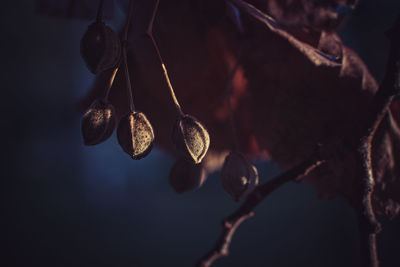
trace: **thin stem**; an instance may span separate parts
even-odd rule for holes
[[[130,27],[133,12],[134,2],[133,0],[130,0],[128,11],[128,13],[125,24],[122,37],[122,42],[126,42],[128,39],[129,25]]]
[[[100,1],[97,13],[97,17],[96,21],[99,22],[103,21],[102,20],[104,7],[104,0],[100,0]]]
[[[232,106],[231,100],[232,94],[233,85],[232,82],[235,75],[238,69],[240,64],[239,65],[240,52],[239,57],[234,66],[228,78],[225,91],[226,99],[228,105],[229,113],[229,118],[232,135],[232,145],[233,151],[237,151],[239,149],[238,136],[236,125],[234,117],[234,112]]]
[[[182,117],[184,115],[180,105],[177,99],[171,83],[168,75],[166,67],[164,63],[161,63],[161,65],[163,69],[163,73],[166,80],[169,88],[170,90],[171,96],[178,112]]]
[[[132,113],[135,109],[132,93],[132,90],[130,78],[128,67],[127,58],[127,50],[128,34],[133,12],[134,2],[133,0],[130,0],[128,13],[121,41],[122,47],[122,58],[124,66],[124,70],[126,81],[127,95],[128,93],[130,110]]]
[[[106,95],[105,93],[104,101],[107,102],[108,100],[111,89],[114,82],[114,80],[119,69],[119,63],[114,69],[112,73],[111,77],[107,86]]]
[[[164,62],[162,57],[158,46],[154,38],[153,33],[153,26],[155,18],[156,13],[157,13],[159,2],[159,0],[157,0],[155,5],[149,25],[146,32],[147,36],[151,39],[153,46],[155,49],[162,68],[164,76],[169,88],[172,99],[175,105],[177,111],[180,116],[184,116],[184,114],[180,105],[177,99],[172,85]]]
[[[128,68],[127,60],[126,45],[124,44],[122,48],[122,53],[124,66],[124,70],[126,81],[126,86],[129,99],[129,104],[130,110],[131,112],[135,111],[134,101],[133,100],[131,84]]]
[[[77,2],[76,0],[71,0],[67,9],[67,16],[68,18],[72,18],[74,16],[74,12],[76,8]]]
[[[236,124],[235,121],[232,107],[231,102],[231,96],[228,96],[227,100],[228,104],[229,112],[230,123],[232,138],[232,145],[233,151],[238,151],[239,149],[238,137]]]

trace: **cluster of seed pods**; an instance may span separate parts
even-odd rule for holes
[[[110,137],[116,125],[115,110],[111,103],[108,102],[108,95],[121,63],[125,71],[127,93],[130,100],[130,112],[121,118],[118,124],[117,131],[118,142],[124,151],[136,160],[143,158],[150,152],[153,146],[155,135],[151,124],[144,113],[137,111],[134,107],[128,68],[126,50],[128,31],[133,9],[133,1],[131,0],[127,20],[121,40],[118,37],[111,28],[105,25],[102,20],[103,5],[104,1],[100,2],[97,19],[94,23],[89,26],[81,41],[81,54],[88,68],[92,73],[97,74],[109,69],[114,69],[112,76],[110,80],[105,98],[95,100],[90,106],[83,116],[81,125],[83,137],[85,145],[95,145],[104,141]],[[209,147],[210,141],[209,135],[206,129],[198,120],[191,116],[183,113],[175,95],[167,73],[165,65],[160,57],[161,63],[172,97],[177,108],[178,113],[176,122],[173,127],[173,133],[172,140],[178,152],[185,162],[177,165],[192,166],[201,163]],[[149,27],[149,31],[151,31],[156,10],[155,8],[152,20]],[[159,50],[157,46],[154,42],[155,47],[159,56]],[[149,37],[154,41],[155,40],[150,33]]]
[[[108,139],[112,134],[116,125],[115,109],[108,101],[108,95],[121,64],[125,72],[127,93],[130,101],[130,111],[118,121],[117,134],[118,143],[126,153],[136,160],[143,158],[150,152],[153,146],[155,135],[151,124],[144,113],[136,110],[134,106],[127,62],[126,48],[128,31],[133,9],[133,1],[131,0],[125,28],[121,40],[115,32],[102,21],[102,16],[104,0],[100,2],[97,19],[94,23],[89,26],[81,41],[81,54],[88,68],[92,73],[97,74],[110,69],[114,69],[104,98],[95,100],[90,106],[83,116],[81,127],[85,145],[96,145]],[[157,1],[147,32],[148,37],[152,40],[155,49],[159,58],[164,75],[177,111],[177,118],[172,130],[172,141],[178,153],[178,157],[169,174],[169,182],[178,194],[200,186],[205,182],[206,173],[202,165],[202,161],[208,150],[210,143],[210,138],[207,129],[194,117],[184,113],[176,97],[160,52],[152,33],[152,28],[159,1]],[[224,189],[237,201],[246,196],[253,190],[258,183],[258,173],[256,168],[246,160],[244,156],[236,150],[237,144],[233,122],[232,108],[230,108],[234,148],[232,152],[226,157],[221,173],[221,182]],[[227,99],[230,107],[230,90],[227,90]]]

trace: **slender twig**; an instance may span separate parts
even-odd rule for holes
[[[202,267],[207,267],[212,265],[214,261],[218,259],[229,255],[229,247],[231,243],[233,236],[240,225],[246,220],[250,218],[254,215],[254,211],[249,213],[245,214],[233,221],[224,220],[222,223],[223,230],[214,248],[210,251],[198,262],[197,266]]]
[[[104,97],[104,101],[107,102],[108,102],[109,95],[113,84],[117,73],[119,69],[119,64],[117,64],[117,65],[114,69],[111,76],[108,84],[107,85],[107,89]]]
[[[104,0],[100,0],[99,7],[98,6],[97,16],[96,20],[98,23],[102,21],[104,6]]]
[[[122,49],[122,60],[124,65],[124,69],[126,81],[126,86],[129,99],[129,104],[130,110],[131,112],[135,110],[134,102],[133,100],[131,83],[129,73],[127,59],[127,51],[128,34],[133,12],[134,2],[133,0],[130,0],[128,13],[126,21],[121,39]]]
[[[124,67],[124,71],[125,73],[127,93],[129,98],[129,105],[130,111],[134,111],[135,109],[134,103],[133,100],[131,83],[129,75],[127,60],[126,46],[125,48],[123,45],[122,50],[122,54]]]
[[[255,189],[246,199],[244,203],[232,214],[225,219],[222,224],[223,226],[223,230],[213,249],[212,249],[201,258],[196,266],[206,267],[210,266],[217,259],[228,255],[230,243],[235,232],[242,222],[253,216],[255,207],[277,188],[286,183],[292,181],[300,181],[316,168],[322,165],[327,160],[319,159],[313,155],[310,159],[306,160],[298,165],[278,176],[272,180],[258,186]]]
[[[375,182],[372,169],[372,160],[371,155],[372,141],[375,133],[386,113],[394,97],[400,93],[400,14],[395,24],[391,31],[393,33],[389,37],[391,43],[388,61],[386,68],[386,74],[381,84],[377,93],[374,97],[370,107],[360,128],[360,132],[358,136],[358,148],[356,154],[356,158],[358,167],[357,172],[359,179],[359,184],[360,196],[354,206],[358,216],[360,240],[361,262],[361,266],[372,267],[379,267],[379,262],[377,252],[376,239],[376,235],[380,230],[380,225],[376,218],[372,204],[372,198]]]
[[[119,62],[114,68],[108,84],[107,83],[107,87],[105,95],[103,99],[106,102],[108,102],[109,95],[115,78],[119,68]],[[97,12],[96,21],[98,23],[102,22],[104,10],[104,0],[100,0]]]
[[[240,54],[229,76],[226,84],[225,93],[226,100],[228,107],[229,115],[229,119],[231,131],[232,139],[232,145],[233,151],[237,151],[239,148],[238,136],[237,129],[234,117],[234,112],[233,110],[231,100],[232,102],[233,86],[233,79],[240,65],[240,60],[239,62]]]
[[[134,1],[132,0],[130,0],[129,4],[127,17],[126,20],[124,27],[122,36],[122,40],[123,42],[127,42],[128,38],[129,28],[130,26],[133,13]]]
[[[67,10],[67,18],[72,18],[74,14],[75,8],[76,10],[77,0],[71,0],[69,3]]]
[[[150,38],[158,56],[161,66],[162,67],[164,76],[169,88],[172,99],[175,105],[177,111],[180,116],[183,116],[184,114],[180,105],[177,99],[172,85],[164,62],[162,57],[158,46],[154,38],[153,33],[153,26],[159,3],[159,0],[156,0],[156,4],[155,4],[150,22],[146,32],[147,36]]]

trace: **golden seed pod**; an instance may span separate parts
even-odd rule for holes
[[[83,116],[81,122],[81,128],[85,146],[86,145],[95,145],[100,143],[104,141],[110,137],[115,127],[116,122],[114,117],[115,112],[114,108],[110,103],[106,103],[101,100],[95,100],[88,109]]]
[[[108,69],[112,68],[116,66],[120,58],[121,52],[121,43],[118,37],[113,30],[102,22],[95,22],[89,26],[81,41],[80,46],[81,55],[85,62],[88,68],[92,73],[96,74]]]
[[[238,201],[242,198],[245,197],[254,190],[258,183],[258,172],[255,166],[251,164],[247,161],[243,155],[237,152],[231,152],[225,159],[221,173],[221,182],[223,187],[225,191],[231,195],[234,201]]]
[[[192,162],[196,164],[200,163],[206,154],[210,144],[210,138],[207,130],[197,119],[189,115],[185,115],[178,118],[173,128],[172,138],[176,149],[183,157]]]
[[[118,141],[123,150],[133,158],[133,159],[138,160],[146,156],[151,150],[153,146],[154,140],[154,134],[152,126],[143,112],[134,111],[121,118],[117,130],[117,135]]]
[[[206,178],[206,172],[204,168],[203,168],[201,164],[195,164],[184,159],[177,159],[170,171],[169,176],[169,183],[177,193],[182,193],[195,188],[199,188],[204,182]]]

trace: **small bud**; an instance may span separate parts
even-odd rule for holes
[[[192,189],[200,187],[204,182],[206,178],[206,172],[204,168],[203,168],[201,164],[196,164],[189,162],[184,159],[178,159],[174,164],[171,169],[169,176],[169,183],[177,193],[182,193]]]
[[[258,172],[255,166],[249,163],[242,154],[235,152],[231,152],[225,159],[223,167],[221,173],[221,182],[223,187],[225,191],[229,193],[235,201],[239,201],[241,198],[245,197],[252,192],[258,183]]]
[[[179,118],[178,118],[174,126],[172,136],[173,142],[178,152],[182,154],[182,156],[191,161],[197,164],[200,163],[206,154],[210,144],[210,138],[208,132],[204,126],[195,118],[189,115],[185,115]]]
[[[134,111],[121,118],[117,130],[117,135],[118,141],[123,150],[130,155],[133,159],[138,160],[146,156],[151,150],[153,145],[154,139],[154,134],[153,129],[150,123],[144,113],[140,112]]]
[[[114,108],[111,104],[103,102],[102,100],[95,100],[88,109],[82,117],[81,126],[82,133],[85,145],[95,145],[100,143],[104,141],[110,137],[115,127],[115,112]]]
[[[121,50],[121,45],[120,41],[118,37],[111,28],[107,26],[102,22],[95,22],[89,26],[81,41],[80,47],[81,55],[85,62],[88,68],[92,73],[96,74],[108,69],[112,68],[116,66],[120,58]]]

